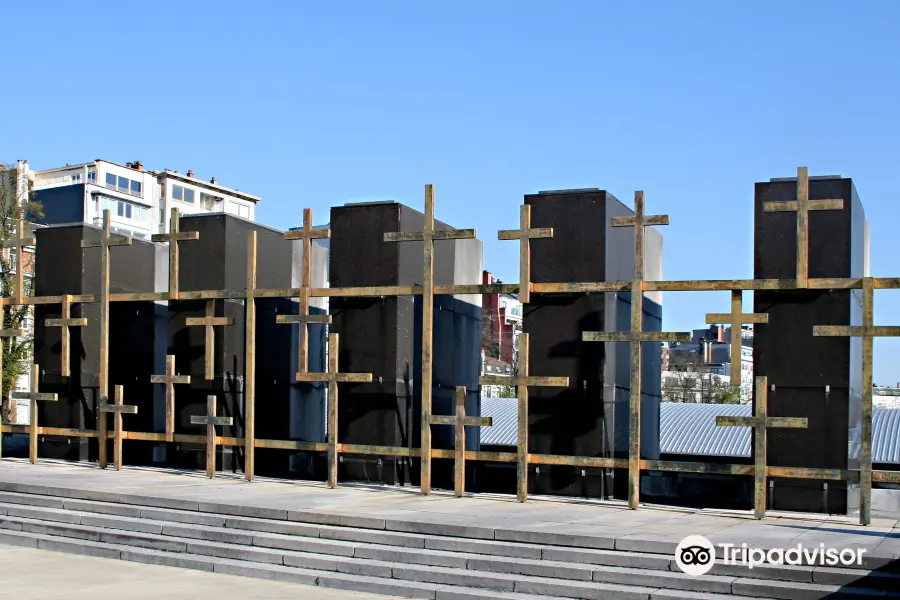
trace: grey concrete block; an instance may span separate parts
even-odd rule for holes
[[[252,533],[213,527],[189,524],[171,525],[167,524],[162,526],[162,535],[169,536],[202,540],[222,543],[252,545],[254,537]]]
[[[78,525],[70,524],[47,522],[42,522],[38,520],[22,519],[22,531],[41,535],[58,536],[92,541],[97,542],[101,541],[100,533],[90,528],[82,527]]]
[[[140,510],[140,518],[170,522],[185,523],[222,527],[226,525],[226,517],[197,512],[163,508],[146,508],[142,507]]]
[[[199,542],[188,542],[186,550],[188,553],[253,562],[276,564],[283,564],[283,554],[279,552],[248,547],[197,541]]]
[[[14,492],[24,494],[31,494],[41,496],[47,496],[47,487],[40,485],[7,481],[0,481],[0,490],[10,492]]]
[[[496,540],[571,547],[599,549],[614,549],[616,540],[612,537],[590,536],[562,533],[555,533],[551,531],[520,530],[512,529],[498,529],[494,530]]]
[[[31,494],[25,494],[13,492],[0,492],[0,503],[7,504],[19,504],[29,506],[37,506],[53,508],[63,508],[64,499],[48,496],[42,496]]]
[[[559,597],[552,597],[544,595],[539,595],[510,592],[502,592],[495,590],[490,590],[453,586],[448,586],[437,591],[436,600],[566,600]]]
[[[615,549],[620,551],[652,553],[674,557],[674,554],[680,540],[674,540],[676,541],[649,538],[633,537],[620,537],[615,540]]]
[[[121,560],[157,565],[177,567],[212,572],[216,563],[214,559],[192,556],[181,553],[175,553],[142,549],[123,549],[121,552]]]
[[[38,544],[38,539],[28,534],[19,532],[10,531],[3,529],[5,530],[0,531],[0,544],[15,546],[33,547],[36,548]]]
[[[688,592],[683,590],[661,590],[654,591],[651,595],[651,600],[740,600],[744,597],[730,595]]]
[[[584,564],[629,567],[642,569],[671,570],[670,564],[671,560],[665,556],[634,552],[619,552],[611,550],[598,550],[551,547],[545,547],[542,552],[541,559]]]
[[[803,566],[781,565],[758,565],[751,570],[744,564],[725,564],[717,562],[709,574],[742,578],[769,579],[800,582],[812,582],[812,568]],[[670,571],[680,571],[673,559],[670,564]]]
[[[349,557],[354,555],[355,544],[330,540],[322,540],[315,538],[305,538],[297,536],[287,536],[276,534],[258,534],[253,537],[253,545],[258,547],[324,554]]]
[[[284,521],[256,519],[245,517],[227,517],[225,520],[225,527],[229,528],[264,532],[315,538],[319,537],[320,528],[315,525],[311,525],[303,523],[295,523]]]
[[[699,592],[727,594],[731,592],[734,577],[709,576],[693,577],[680,572],[675,572],[614,567],[602,567],[593,569],[593,580],[597,582],[625,585],[631,585],[638,580],[643,586]]]
[[[813,581],[820,584],[831,585],[855,585],[868,588],[890,590],[900,590],[900,574],[879,571],[869,572],[858,569],[832,568],[825,567],[817,567],[812,570]]]
[[[513,591],[516,578],[514,575],[468,571],[440,567],[420,566],[410,566],[394,566],[393,571],[393,578],[398,579],[448,585],[454,585],[499,590]]]
[[[452,553],[422,549],[386,548],[382,546],[367,546],[358,546],[355,550],[354,557],[363,559],[376,560],[396,563],[438,566],[463,569],[467,568],[467,557]]]
[[[434,599],[439,586],[425,583],[401,581],[394,579],[386,579],[374,577],[358,576],[340,573],[322,573],[318,579],[318,584],[323,587],[397,596],[411,598]]]
[[[67,510],[95,513],[107,516],[119,516],[137,518],[141,517],[141,507],[109,503],[103,503],[92,501],[71,499],[63,501],[63,507]]]
[[[223,561],[215,563],[215,572],[247,577],[281,581],[315,586],[318,582],[319,574],[312,571],[270,564],[250,564],[233,561]]]
[[[89,514],[81,517],[81,525],[86,526],[154,534],[161,534],[163,529],[161,523],[134,518],[126,517],[113,517]]]
[[[322,526],[319,530],[319,538],[329,539],[396,546],[414,548],[425,548],[425,543],[423,536],[414,534],[402,533],[392,533],[381,530],[361,529]]]
[[[869,597],[872,593],[865,590],[856,590],[834,586],[811,583],[799,585],[795,582],[785,582],[772,580],[744,579],[739,579],[734,580],[731,593],[743,595],[774,599],[797,600],[817,600],[828,597],[842,597],[851,592],[860,597]],[[875,595],[884,595],[883,591]]]
[[[203,512],[225,515],[252,517],[281,520],[287,519],[287,510],[269,508],[254,506],[216,503],[200,502],[198,511]]]
[[[92,490],[79,488],[63,487],[55,487],[47,486],[47,492],[49,495],[56,496],[63,498],[105,502],[112,503],[118,503],[120,499],[120,495],[114,492],[103,490]]]
[[[541,559],[543,546],[519,544],[504,542],[495,542],[483,540],[472,540],[456,538],[448,538],[424,536],[425,548],[437,550],[500,556],[536,559]]]
[[[74,524],[79,524],[81,519],[81,514],[68,512],[62,509],[24,506],[20,505],[8,505],[3,506],[7,515],[17,517],[27,518],[50,521]]]
[[[322,555],[318,554],[298,553],[286,552],[283,558],[285,565],[325,571],[346,573],[356,575],[391,578],[392,574],[391,564],[378,561],[370,561],[351,558]]]
[[[452,524],[410,521],[389,519],[385,521],[385,529],[389,531],[456,537],[492,540],[494,539],[494,528]]]
[[[125,504],[130,504],[150,508],[166,508],[187,511],[199,511],[199,501],[169,498],[138,494],[120,494],[118,502]]]
[[[9,530],[20,531],[23,529],[21,521],[17,520],[8,520],[1,516],[0,517],[0,528]]]
[[[334,514],[304,510],[297,511],[288,511],[288,520],[312,524],[363,528],[385,530],[385,520],[380,518],[351,515]]]
[[[592,600],[649,600],[651,592],[655,592],[654,588],[634,586],[624,586],[586,582],[567,581],[544,578],[520,578],[515,585],[516,592]]]
[[[590,567],[578,566],[552,561],[492,557],[490,558],[469,558],[467,562],[467,568],[473,570],[544,577],[585,581],[592,581],[592,571]]]
[[[120,558],[121,549],[111,545],[97,543],[85,540],[75,540],[60,538],[43,537],[38,540],[38,549],[42,549],[103,558]]]
[[[164,536],[157,536],[150,534],[131,533],[118,531],[104,530],[99,531],[100,541],[105,543],[147,548],[172,552],[186,552],[186,543],[183,541],[171,539]]]

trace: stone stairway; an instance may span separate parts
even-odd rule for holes
[[[104,495],[85,491],[48,489],[46,493],[0,492],[0,542],[50,550],[400,596],[441,600],[486,599],[548,600],[554,598],[650,600],[772,598],[789,599],[900,597],[900,574],[888,560],[871,559],[858,568],[771,566],[750,570],[741,566],[716,565],[709,575],[690,578],[674,564],[670,548],[661,546],[657,552],[580,548],[578,535],[555,534],[552,544],[479,539],[478,532],[461,527],[442,527],[418,533],[369,528],[366,518],[294,514],[289,521],[284,512],[237,506],[218,512],[178,508],[176,503],[148,497],[144,504],[133,498],[126,503],[97,500]]]

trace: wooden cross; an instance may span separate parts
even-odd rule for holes
[[[110,281],[110,248],[114,246],[124,246],[133,244],[131,238],[111,234],[110,227],[110,211],[106,208],[103,212],[103,222],[102,235],[99,240],[82,240],[81,248],[99,247],[101,255],[100,308],[100,329],[98,382],[99,406],[108,405],[109,371],[109,315]],[[98,421],[98,462],[101,469],[105,469],[107,465],[107,420],[101,417]]]
[[[150,239],[154,242],[169,242],[169,300],[177,300],[179,297],[179,249],[178,242],[192,240],[197,240],[199,237],[199,232],[195,231],[185,232],[180,232],[179,213],[179,209],[175,207],[171,209],[171,214],[169,228],[169,233],[163,234],[153,234]]]
[[[166,355],[166,375],[151,375],[150,379],[151,383],[166,384],[165,397],[165,425],[166,441],[174,441],[175,399],[175,384],[189,384],[191,379],[189,375],[180,376],[175,374],[175,355]]]
[[[457,386],[456,391],[456,413],[452,416],[431,416],[431,425],[450,425],[455,427],[455,465],[454,488],[456,497],[462,497],[465,489],[465,459],[466,441],[465,426],[492,426],[492,417],[481,417],[467,416],[465,407],[466,391],[466,386]]]
[[[137,414],[138,410],[137,406],[123,405],[123,396],[124,394],[122,385],[116,385],[114,389],[114,404],[105,404],[100,406],[100,412],[103,413],[112,413],[114,417],[114,466],[117,471],[121,471],[122,465],[123,431],[122,414]],[[105,414],[99,418],[105,419]]]
[[[634,259],[635,271],[631,289],[631,315],[630,332],[583,332],[582,341],[612,342],[631,342],[630,361],[630,384],[629,455],[629,509],[637,509],[639,503],[640,485],[642,356],[641,349],[641,342],[659,342],[690,341],[691,337],[689,333],[643,332],[643,312],[644,228],[653,225],[669,225],[669,215],[644,216],[644,196],[642,191],[635,191],[635,208],[633,217],[615,217],[610,220],[613,227],[634,226],[635,242]]]
[[[372,373],[339,373],[339,334],[330,332],[328,347],[328,360],[327,371],[323,373],[297,373],[297,381],[312,382],[328,382],[327,431],[327,437],[328,449],[327,453],[328,475],[328,487],[337,488],[338,453],[339,449],[338,438],[338,383],[366,383],[372,381]]]
[[[502,230],[498,232],[498,240],[520,240],[520,255],[519,300],[523,303],[530,302],[531,285],[530,276],[531,265],[530,248],[530,239],[552,238],[554,234],[553,228],[531,228],[531,206],[526,204],[520,207],[520,230]]]
[[[308,332],[307,325],[311,323],[331,324],[331,315],[309,315],[309,303],[311,283],[311,273],[312,239],[330,238],[330,229],[312,230],[312,209],[304,209],[304,226],[302,230],[289,231],[285,233],[285,240],[302,240],[303,244],[302,273],[302,282],[299,294],[300,308],[298,315],[276,315],[276,322],[280,324],[300,324],[298,343],[298,373],[308,373]]]
[[[430,493],[431,483],[431,438],[430,421],[432,405],[433,320],[434,296],[434,240],[473,239],[477,236],[474,229],[447,230],[436,231],[434,215],[434,185],[428,184],[425,189],[424,231],[418,232],[389,232],[384,234],[384,242],[424,242],[423,291],[422,301],[423,311],[422,321],[421,376],[421,421],[420,425],[421,441],[421,492],[426,495]]]
[[[69,327],[81,327],[89,325],[87,318],[71,318],[71,309],[72,295],[63,295],[62,299],[61,314],[61,318],[51,318],[45,319],[45,325],[49,327],[61,327],[61,376],[66,377],[70,376],[70,342]]]
[[[862,338],[862,384],[860,446],[859,458],[860,468],[859,502],[860,506],[860,524],[869,525],[871,520],[872,454],[872,422],[874,337],[900,337],[900,326],[874,326],[874,279],[866,276],[862,279],[863,291],[863,326],[844,326],[824,325],[814,326],[813,336],[856,336]]]
[[[742,307],[742,291],[734,289],[731,293],[731,313],[710,313],[706,315],[706,324],[731,324],[731,374],[730,378],[731,386],[740,389],[741,381],[741,350],[742,346],[741,331],[742,324],[746,323],[763,324],[768,323],[768,313],[741,313]]]
[[[31,464],[36,464],[37,460],[38,426],[38,414],[37,401],[58,401],[57,393],[39,393],[40,368],[38,364],[33,364],[31,375],[31,392],[11,392],[12,399],[27,399],[31,401],[30,409],[31,417],[29,427],[29,456]]]
[[[186,326],[201,326],[205,327],[205,380],[214,380],[215,341],[214,326],[229,326],[233,325],[233,319],[225,317],[215,317],[215,299],[210,299],[206,301],[205,312],[205,317],[190,317],[186,318]]]
[[[2,381],[3,365],[4,342],[2,338],[9,338],[24,337],[26,332],[22,329],[0,329],[0,381]],[[2,413],[0,413],[0,457],[2,457]]]
[[[245,477],[247,481],[253,481],[255,474],[255,411],[256,355],[255,351],[256,331],[256,309],[255,298],[257,282],[257,231],[253,229],[248,237],[247,254],[246,287],[244,324],[245,328],[244,394],[244,463]]]
[[[552,377],[530,376],[529,366],[530,358],[529,333],[520,333],[518,338],[517,377],[490,375],[482,375],[479,380],[480,385],[493,385],[508,386],[513,385],[517,387],[518,412],[517,456],[517,500],[524,503],[527,499],[528,479],[528,421],[529,417],[528,404],[528,386],[555,387],[566,387],[570,384],[568,377]]]
[[[807,418],[783,417],[769,417],[767,413],[767,376],[756,376],[755,412],[753,417],[727,416],[716,416],[716,426],[752,427],[754,432],[754,475],[755,479],[754,510],[755,518],[760,519],[764,518],[766,509],[767,449],[767,428],[807,428]]]
[[[765,202],[763,206],[764,212],[797,212],[797,251],[796,284],[798,288],[808,288],[809,237],[809,211],[834,210],[843,210],[843,199],[809,200],[809,176],[807,167],[799,167],[797,178],[797,200],[784,202]]]
[[[207,416],[191,416],[191,423],[197,425],[203,425],[207,426],[206,458],[207,474],[209,478],[214,478],[216,470],[216,452],[217,440],[215,426],[231,426],[234,420],[230,417],[216,417],[216,395],[207,395]]]
[[[36,242],[35,238],[30,236],[25,236],[25,225],[24,216],[20,215],[18,220],[17,229],[17,237],[0,242],[0,246],[5,248],[16,249],[15,287],[14,304],[22,304],[24,296],[24,251],[26,246],[34,246]]]

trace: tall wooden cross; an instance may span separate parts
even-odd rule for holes
[[[252,230],[248,238],[247,256],[245,311],[245,350],[244,373],[244,411],[245,415],[244,432],[244,441],[245,477],[247,481],[253,481],[255,474],[255,415],[256,351],[256,309],[255,298],[257,282],[257,230]]]
[[[742,341],[741,337],[742,323],[763,324],[768,323],[768,313],[742,313],[742,291],[734,289],[731,293],[731,313],[707,313],[706,318],[706,324],[731,324],[731,370],[730,381],[732,388],[741,388],[741,357]]]
[[[300,307],[298,315],[276,315],[276,322],[280,324],[300,324],[298,342],[298,364],[297,373],[308,373],[308,332],[307,325],[312,323],[331,324],[331,315],[309,315],[310,304],[312,239],[325,239],[330,238],[330,229],[324,229],[314,230],[312,224],[312,209],[304,209],[304,226],[302,230],[289,231],[285,233],[285,240],[303,240],[301,272],[302,281],[299,295]]]
[[[38,426],[38,412],[37,401],[58,401],[57,393],[43,393],[39,392],[40,368],[38,364],[33,364],[31,375],[31,392],[11,392],[12,399],[30,399],[29,449],[29,456],[31,464],[36,464],[37,460]]]
[[[756,376],[756,382],[754,416],[750,417],[730,416],[716,416],[716,426],[752,427],[754,434],[754,476],[755,480],[754,509],[755,517],[760,520],[765,516],[766,506],[767,450],[767,428],[807,428],[807,418],[783,417],[769,417],[767,409],[767,376]]]
[[[168,296],[169,300],[177,300],[179,297],[179,247],[178,243],[182,241],[195,240],[199,239],[199,232],[195,231],[185,232],[180,232],[179,211],[178,207],[172,207],[169,228],[169,232],[164,234],[153,234],[150,239],[154,242],[169,242],[169,291]]]
[[[339,449],[338,438],[338,383],[366,383],[372,381],[372,373],[339,373],[339,334],[330,332],[328,347],[328,360],[327,371],[323,373],[297,373],[296,381],[313,382],[328,382],[327,431],[327,437],[328,449],[327,453],[328,475],[328,487],[337,488],[338,453]]]
[[[191,379],[189,375],[176,375],[175,370],[175,355],[166,355],[166,375],[151,375],[150,383],[165,384],[165,425],[166,441],[170,442],[174,440],[175,400],[175,384],[189,384]]]
[[[809,238],[809,211],[834,210],[843,210],[843,199],[809,200],[809,176],[807,167],[799,167],[797,178],[797,200],[784,202],[765,202],[763,206],[764,212],[797,212],[797,247],[796,284],[798,288],[808,288]]]
[[[205,307],[205,317],[190,317],[186,318],[186,326],[201,326],[205,327],[205,358],[204,363],[206,380],[213,380],[215,375],[214,367],[215,357],[215,341],[214,326],[229,326],[233,325],[233,319],[225,317],[215,317],[215,299],[207,299]]]
[[[102,408],[108,402],[109,380],[109,312],[110,290],[110,248],[114,246],[124,246],[133,244],[131,238],[111,234],[110,227],[110,212],[106,208],[103,212],[103,225],[102,234],[99,240],[82,240],[81,244],[82,248],[100,247],[101,257],[100,308],[100,339],[98,376],[99,380],[99,396],[98,407]],[[98,462],[101,469],[105,469],[107,465],[107,419],[98,417]]]
[[[531,266],[530,239],[552,238],[554,234],[553,228],[531,228],[531,206],[526,204],[520,207],[520,230],[502,230],[498,232],[498,240],[520,240],[520,255],[519,300],[523,303],[530,303],[531,283],[530,276]]]
[[[0,381],[2,381],[3,365],[3,360],[4,346],[6,345],[5,338],[9,338],[24,337],[26,332],[22,329],[0,329]],[[0,413],[0,457],[2,457],[2,413]]]
[[[112,413],[114,418],[114,466],[117,471],[121,471],[122,465],[123,431],[122,414],[137,414],[138,410],[137,406],[123,405],[123,396],[124,394],[122,385],[116,385],[114,389],[114,404],[105,404],[100,407],[101,414],[100,418],[105,419],[105,413]]]
[[[72,295],[63,295],[61,306],[61,318],[51,318],[45,319],[45,325],[49,327],[61,327],[61,376],[66,377],[70,376],[70,337],[69,327],[80,327],[87,326],[88,322],[87,318],[71,318],[71,309]]]
[[[454,416],[431,416],[431,425],[450,425],[455,427],[455,444],[454,487],[455,497],[462,497],[465,489],[465,461],[466,441],[465,426],[492,426],[492,418],[486,417],[467,416],[465,407],[466,391],[466,386],[457,386],[456,391],[456,411]]]
[[[0,246],[5,248],[16,249],[15,284],[15,288],[13,304],[22,304],[24,296],[24,273],[25,269],[24,258],[25,246],[34,246],[36,242],[35,238],[31,236],[26,236],[24,216],[20,215],[17,226],[17,237],[0,242]]]
[[[384,242],[424,242],[423,290],[422,302],[423,310],[422,322],[421,377],[421,421],[420,425],[421,439],[421,492],[429,495],[431,487],[431,437],[430,422],[432,406],[432,384],[434,301],[434,240],[474,239],[476,235],[475,229],[444,230],[436,231],[434,213],[434,185],[428,184],[425,189],[424,231],[418,232],[389,232],[384,234]]]
[[[570,384],[568,377],[552,377],[530,376],[530,356],[529,333],[520,333],[518,338],[517,377],[490,375],[480,376],[479,383],[483,385],[517,386],[518,412],[517,455],[517,500],[524,503],[527,499],[528,481],[528,436],[529,414],[528,403],[529,399],[528,386],[553,387],[566,387]]]
[[[214,478],[216,470],[216,455],[217,439],[215,426],[231,426],[234,420],[230,417],[216,417],[216,395],[207,395],[207,416],[191,416],[191,423],[197,425],[205,425],[207,429],[206,454],[206,462],[207,474],[209,478]]]
[[[873,365],[874,337],[900,337],[900,326],[874,326],[874,279],[866,276],[862,279],[863,293],[863,326],[844,326],[824,325],[814,326],[813,336],[854,336],[862,338],[862,384],[861,407],[860,448],[859,454],[860,472],[859,492],[860,524],[869,525],[871,521],[872,452]]]
[[[669,221],[668,215],[644,216],[644,196],[642,191],[636,191],[634,216],[628,217],[615,217],[610,220],[613,227],[634,227],[635,244],[634,257],[635,270],[631,290],[631,315],[630,332],[583,332],[582,341],[610,342],[629,342],[631,346],[630,357],[629,479],[629,509],[637,509],[639,503],[640,487],[641,425],[642,352],[641,354],[641,342],[659,342],[690,341],[691,337],[689,333],[643,332],[644,250],[644,227],[656,225],[668,225]]]

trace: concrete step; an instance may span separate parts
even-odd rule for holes
[[[349,557],[280,550],[163,535],[95,528],[63,522],[44,522],[29,518],[5,516],[2,521],[3,527],[22,527],[19,531],[0,531],[0,540],[11,536],[19,542],[23,536],[44,539],[43,548],[120,558],[111,548],[160,551],[165,555],[203,556],[240,563],[242,569],[249,569],[248,563],[300,568],[304,570],[372,578],[481,589],[503,592],[579,598],[650,598],[652,594],[665,592],[680,597],[693,593],[717,596],[738,595],[761,598],[808,599],[828,597],[866,598],[884,596],[886,591],[809,583],[799,587],[795,582],[766,581],[742,578],[706,577],[692,578],[679,573],[608,567],[589,570],[592,580],[574,580],[572,572],[555,572],[553,567],[572,568],[564,563],[523,559],[518,561],[481,557],[456,568],[412,564],[400,565],[394,560],[378,560],[356,556]],[[409,552],[396,548],[387,548],[391,552]],[[546,571],[536,571],[534,567],[547,567]],[[341,580],[339,585],[352,585],[346,581]]]
[[[551,547],[512,543],[305,524],[251,517],[220,517],[176,509],[144,508],[92,500],[68,499],[0,491],[0,515],[11,517],[0,523],[0,527],[15,527],[16,519],[33,519],[38,522],[27,523],[26,531],[117,543],[131,543],[137,546],[181,552],[186,552],[186,542],[175,542],[172,537],[299,552],[308,554],[341,556],[415,565],[425,565],[627,585],[633,581],[647,577],[661,588],[701,591],[707,593],[727,593],[733,579],[748,579],[787,581],[888,590],[900,589],[900,576],[890,573],[820,567],[772,566],[758,567],[750,574],[745,567],[718,564],[706,578],[690,578],[681,573],[670,556],[639,552]],[[84,526],[80,528],[53,528],[42,521]],[[157,537],[133,537],[128,532],[150,534]],[[99,534],[97,529],[117,530]],[[157,520],[170,518],[182,521]]]

